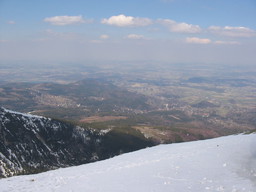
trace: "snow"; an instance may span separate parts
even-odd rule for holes
[[[22,115],[23,118],[24,116],[30,118],[35,118],[46,119],[50,119],[42,116],[35,115],[32,115],[28,113],[22,113],[18,112],[3,108],[4,107],[1,107],[6,113],[10,113],[20,115]]]
[[[249,135],[242,135],[230,136],[207,140],[177,144],[162,145],[115,157],[104,161],[73,167],[60,169],[39,174],[23,176],[18,176],[0,180],[0,191],[3,192],[26,192],[42,192],[46,191],[61,192],[78,192],[82,191],[91,192],[189,192],[256,192],[256,134]]]

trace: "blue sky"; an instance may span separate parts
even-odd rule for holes
[[[224,63],[245,64],[256,64],[255,52],[256,48],[256,0],[131,0],[127,1],[115,0],[68,0],[0,0],[0,60],[5,61],[25,60],[42,61],[76,61],[84,62],[88,60],[104,61],[127,60],[153,60],[173,63],[178,62]]]

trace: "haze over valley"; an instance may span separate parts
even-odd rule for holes
[[[19,70],[7,68],[3,71],[0,96],[2,106],[12,110],[55,118],[98,129],[123,129],[140,131],[147,137],[152,139],[157,143],[168,143],[210,138],[253,130],[256,128],[255,115],[256,102],[255,97],[256,89],[255,85],[256,81],[254,68],[231,68],[227,65],[207,65],[169,64],[135,63],[128,65],[120,64],[111,65],[74,65],[63,68],[59,65],[37,71],[23,67],[27,72],[25,76],[20,75]],[[12,79],[6,80],[4,73],[12,73]],[[44,75],[40,74],[43,70]]]

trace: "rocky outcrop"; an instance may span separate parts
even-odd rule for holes
[[[152,145],[149,141],[145,141],[141,138],[129,138],[130,142],[132,139],[136,141],[138,145],[134,146],[134,143],[128,143],[123,140],[113,144],[115,134],[111,133],[111,131],[98,131],[87,128],[83,128],[59,121],[48,118],[15,112],[0,107],[0,177],[7,177],[15,175],[36,173],[60,167],[64,167],[82,164],[108,158],[121,153],[131,151]],[[118,147],[109,148],[112,146],[116,146]]]

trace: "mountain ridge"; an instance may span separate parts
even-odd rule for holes
[[[130,139],[137,141],[138,146],[134,146],[133,143],[129,143],[125,140],[117,142],[112,138],[116,135],[110,130],[104,130],[100,131],[89,128],[90,127],[84,128],[54,119],[11,111],[1,107],[0,112],[0,177],[7,177],[15,175],[36,173],[60,167],[64,167],[78,165],[108,158],[118,155],[122,153],[132,151],[152,145],[149,141],[144,141],[139,138],[134,137]],[[117,146],[112,148],[111,146]]]

